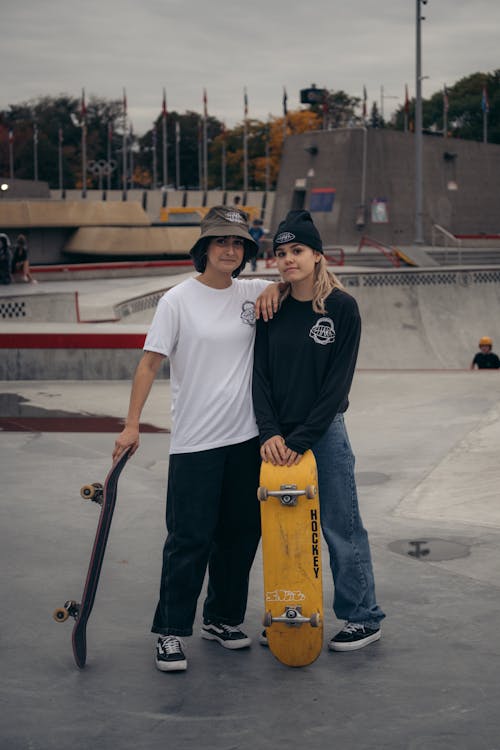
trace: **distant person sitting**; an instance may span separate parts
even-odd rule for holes
[[[480,351],[474,356],[470,369],[500,369],[500,359],[492,350],[492,339],[488,336],[483,336],[479,342],[479,347]]]
[[[235,196],[234,198],[233,205],[237,207],[240,207],[241,205],[241,197],[239,196]]]
[[[0,283],[6,285],[11,283],[11,245],[9,237],[4,233],[0,233]]]
[[[33,278],[31,274],[28,256],[28,246],[26,237],[22,233],[17,237],[12,260],[11,270],[12,276],[15,281],[21,281],[29,283],[37,283]]]

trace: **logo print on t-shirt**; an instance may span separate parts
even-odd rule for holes
[[[256,323],[255,310],[255,303],[247,300],[243,303],[242,307],[242,311],[240,316],[244,323],[245,323],[253,327]]]
[[[315,324],[311,329],[309,335],[317,344],[326,345],[335,341],[336,335],[333,321],[329,318],[323,317],[317,320]]]

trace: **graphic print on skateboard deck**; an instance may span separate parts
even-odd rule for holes
[[[265,613],[264,620],[269,648],[279,661],[290,666],[304,666],[313,662],[321,654],[323,639],[323,610],[321,556],[321,536],[316,463],[312,451],[308,450],[303,456],[299,464],[291,467],[274,466],[270,463],[262,462],[258,495],[261,510]]]
[[[78,667],[83,668],[86,662],[86,629],[88,620],[92,611],[101,571],[104,556],[117,496],[117,486],[120,475],[129,457],[130,449],[127,449],[112,466],[105,480],[104,485],[97,483],[82,486],[80,493],[83,498],[92,500],[101,505],[101,510],[83,593],[80,604],[73,600],[67,601],[64,606],[55,610],[53,616],[56,621],[63,622],[70,616],[76,620],[72,633],[72,642],[74,658]]]

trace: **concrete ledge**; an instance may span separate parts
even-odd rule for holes
[[[145,326],[124,326],[117,329],[116,325],[105,325],[33,324],[36,330],[29,330],[27,326],[13,323],[5,327],[0,333],[0,380],[27,380],[46,379],[69,380],[130,380],[142,355],[142,349],[146,333]],[[169,378],[168,359],[159,377]]]

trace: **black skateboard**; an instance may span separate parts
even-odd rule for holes
[[[121,473],[129,457],[130,449],[127,449],[112,466],[105,480],[104,485],[97,483],[82,486],[80,493],[83,498],[91,500],[101,505],[101,510],[83,593],[80,604],[74,600],[67,601],[64,606],[56,609],[52,615],[57,622],[65,622],[71,615],[75,620],[72,635],[73,652],[76,664],[80,668],[85,667],[87,650],[86,643],[86,629],[88,620],[92,611],[101,571],[112,519],[116,502],[118,481]]]

